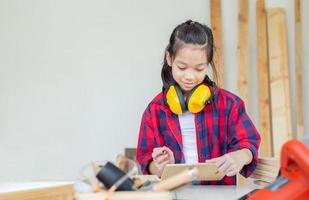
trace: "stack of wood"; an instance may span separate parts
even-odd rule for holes
[[[270,157],[265,157],[263,158],[259,158],[258,163],[256,169],[253,173],[251,177],[252,178],[254,179],[254,183],[263,187],[268,185],[274,181],[278,176],[280,168],[280,163],[278,158]]]

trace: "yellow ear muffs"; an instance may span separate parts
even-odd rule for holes
[[[205,106],[206,103],[209,99],[211,95],[211,92],[208,86],[201,84],[203,85],[199,85],[191,91],[187,98],[187,104],[188,110],[192,113],[197,113],[201,111]]]
[[[170,86],[167,92],[166,96],[166,100],[169,107],[171,111],[175,114],[179,115],[186,111],[186,105],[180,88],[176,85],[171,85],[173,86]]]

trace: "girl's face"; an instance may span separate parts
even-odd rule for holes
[[[208,67],[207,58],[205,50],[205,46],[197,45],[186,45],[176,53],[175,58],[171,58],[167,52],[167,62],[172,68],[172,75],[174,79],[179,85],[183,91],[186,97],[188,92],[203,81],[206,75]]]

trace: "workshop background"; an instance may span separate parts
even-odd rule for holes
[[[136,147],[141,116],[148,103],[162,88],[160,73],[165,49],[170,35],[174,27],[188,19],[196,20],[210,26],[210,0],[204,0],[134,0],[130,1],[110,0],[91,0],[87,1],[61,0],[0,0],[0,181],[9,181],[74,180],[79,177],[81,168],[92,161],[105,160],[114,160],[117,154],[123,153],[125,147]],[[223,87],[237,94],[237,82],[238,0],[222,0],[222,47],[224,68]],[[259,85],[257,61],[256,0],[249,0],[249,57],[248,61],[249,71],[247,110],[256,126],[260,131],[259,108]],[[286,16],[291,112],[292,132],[296,133],[295,43],[294,0],[266,0],[266,8],[281,7],[285,9]],[[309,94],[309,90],[305,88],[309,83],[309,12],[305,12],[309,7],[309,1],[302,0],[302,55],[304,133],[309,134]]]

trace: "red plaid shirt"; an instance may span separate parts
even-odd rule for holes
[[[205,160],[218,157],[230,152],[244,148],[251,150],[253,157],[253,161],[249,164],[244,166],[240,173],[246,177],[250,176],[256,167],[258,155],[258,150],[260,142],[260,137],[256,129],[245,110],[244,102],[237,96],[225,90],[218,88],[216,94],[213,95],[211,100],[200,113],[195,114],[195,122],[198,158],[199,162],[205,162]],[[144,112],[141,123],[137,149],[137,159],[141,167],[142,172],[145,174],[149,173],[148,169],[149,165],[152,160],[152,152],[155,147],[167,146],[173,151],[176,163],[185,163],[183,152],[182,138],[178,116],[172,113],[165,102],[165,95],[162,91],[152,100]],[[210,181],[204,182],[201,184],[236,185],[236,176],[230,177],[226,176],[220,181]]]

